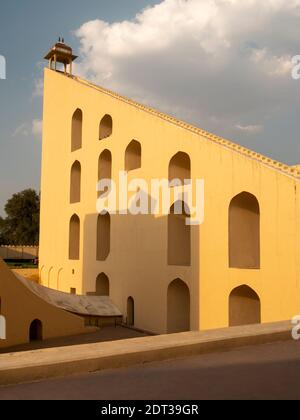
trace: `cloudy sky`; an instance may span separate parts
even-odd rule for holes
[[[300,80],[292,80],[292,56],[300,54],[300,0],[157,0],[65,0],[48,2],[35,0],[11,0],[2,2],[0,18],[0,53],[7,59],[7,80],[0,80],[0,214],[7,198],[13,193],[28,187],[39,189],[41,140],[42,90],[43,55],[59,35],[64,37],[80,56],[75,68],[76,73],[103,86],[114,90],[253,149],[290,164],[300,163],[300,136],[298,125],[300,114]]]

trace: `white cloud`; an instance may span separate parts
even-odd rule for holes
[[[86,22],[75,32],[81,43],[80,60],[75,68],[76,72],[95,82],[194,123],[199,126],[227,136],[238,132],[247,135],[261,132],[265,122],[292,106],[299,100],[295,92],[295,84],[291,77],[291,57],[299,52],[300,26],[300,0],[264,0],[164,0],[158,5],[145,9],[131,21],[123,21],[110,24],[100,20]],[[261,124],[241,124],[240,121],[259,121]]]
[[[16,128],[12,134],[12,137],[22,136],[23,137],[28,137],[30,133],[30,131],[28,127],[28,124],[24,123],[23,123],[16,127]]]
[[[29,137],[31,134],[38,137],[41,137],[42,131],[42,121],[38,119],[34,119],[30,124],[28,123],[23,123],[18,126],[14,131],[12,134],[12,137],[19,137],[17,136],[25,137]]]
[[[41,97],[43,96],[43,92],[44,86],[43,78],[38,78],[40,79],[35,79],[34,82],[33,93],[33,97]]]
[[[36,136],[41,136],[42,132],[42,121],[38,119],[34,119],[32,122],[32,134],[34,134]]]
[[[235,127],[236,129],[243,132],[247,134],[255,134],[259,133],[263,130],[263,126],[261,125],[242,125],[239,124],[235,125]]]

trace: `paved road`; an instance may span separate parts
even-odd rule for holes
[[[254,399],[300,399],[300,342],[291,341],[250,347],[227,352],[205,355],[179,360],[153,363],[125,369],[104,371],[97,373],[22,385],[0,388],[0,399],[62,399],[75,400],[94,399],[98,400],[109,399]]]

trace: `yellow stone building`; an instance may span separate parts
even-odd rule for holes
[[[269,322],[289,319],[300,312],[300,261],[298,257],[300,246],[300,168],[285,165],[147,107],[67,73],[45,69],[41,198],[40,273],[43,286],[70,293],[108,295],[124,316],[124,322],[143,330],[159,333],[216,328],[260,322]],[[150,183],[152,179],[204,179],[204,222],[200,225],[187,226],[183,217],[175,214],[172,207],[169,215],[98,214],[96,206],[97,197],[96,184],[101,178],[112,178],[118,187],[120,170],[128,173],[128,182],[139,177]]]

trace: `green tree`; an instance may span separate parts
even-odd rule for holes
[[[12,196],[7,202],[5,206],[5,211],[8,216],[4,219],[0,218],[0,244],[17,245],[38,245],[39,237],[39,223],[40,201],[39,195],[32,189],[27,189]]]
[[[7,245],[7,243],[5,239],[4,228],[5,230],[5,221],[0,215],[0,245]]]

